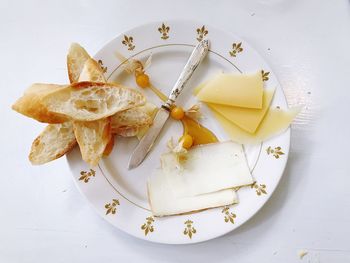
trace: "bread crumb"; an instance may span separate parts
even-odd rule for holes
[[[303,249],[301,250],[299,250],[298,253],[299,259],[302,260],[304,256],[308,254],[308,251],[307,251]]]

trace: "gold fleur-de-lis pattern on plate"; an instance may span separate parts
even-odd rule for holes
[[[155,229],[153,225],[154,219],[152,216],[146,218],[146,222],[141,226],[141,228],[144,232],[145,236],[146,236],[150,233],[154,232]]]
[[[112,199],[112,202],[105,204],[105,206],[104,206],[106,210],[106,215],[111,214],[116,214],[117,210],[117,206],[121,205],[120,204],[119,200],[117,199]]]
[[[243,50],[242,46],[242,42],[238,42],[240,43],[233,43],[232,46],[232,50],[229,52],[230,56],[235,57],[237,56],[237,54],[242,52]]]
[[[207,29],[206,30],[205,25],[204,25],[201,27],[196,29],[197,35],[197,39],[198,41],[202,41],[205,36],[209,33]]]
[[[189,220],[188,220],[184,222],[185,226],[185,228],[183,232],[183,234],[188,236],[191,240],[192,238],[192,237],[197,231],[193,226],[193,221]]]
[[[263,81],[268,81],[269,80],[269,76],[270,72],[266,72],[263,70],[261,70],[262,78]]]
[[[134,50],[135,46],[133,42],[134,40],[132,36],[130,36],[124,35],[124,39],[122,40],[122,44],[126,46],[130,52],[131,51]]]
[[[284,155],[284,152],[283,152],[281,147],[279,146],[272,148],[270,145],[266,150],[267,154],[270,155],[270,154],[276,158],[274,159],[279,159],[281,155]]]
[[[107,67],[105,67],[102,60],[98,60],[98,63],[103,73],[106,73],[107,71]]]
[[[169,35],[168,34],[170,30],[170,27],[165,25],[163,22],[162,24],[158,29],[158,30],[161,35],[161,39],[165,40],[169,38]]]
[[[227,206],[225,206],[222,211],[222,212],[224,215],[224,220],[227,224],[229,222],[233,224],[234,224],[234,221],[236,217],[236,216],[237,215],[232,212],[230,212],[230,208]]]
[[[263,195],[264,193],[266,196],[267,192],[267,188],[265,184],[260,184],[256,182],[255,183],[251,185],[251,188],[255,189],[256,194],[259,196]]]
[[[91,177],[95,177],[95,171],[92,169],[89,170],[91,171],[81,171],[80,173],[81,177],[80,175],[79,180],[85,182],[83,183],[88,183]]]

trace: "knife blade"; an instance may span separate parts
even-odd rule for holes
[[[177,98],[196,69],[208,52],[209,48],[209,41],[210,40],[206,39],[199,42],[191,54],[183,70],[173,88],[167,100],[161,107],[158,111],[153,121],[152,125],[147,132],[140,141],[133,152],[129,161],[128,169],[132,169],[140,165],[147,155],[151,149],[154,143],[161,131],[169,116],[171,107],[173,106]]]

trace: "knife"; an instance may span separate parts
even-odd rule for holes
[[[173,88],[167,100],[161,107],[158,111],[153,121],[152,125],[147,132],[140,141],[133,152],[129,161],[128,169],[132,169],[140,165],[152,147],[168,118],[170,114],[170,109],[174,104],[177,98],[183,89],[197,67],[201,62],[208,52],[209,48],[209,39],[201,40],[194,49],[187,62],[183,70]]]

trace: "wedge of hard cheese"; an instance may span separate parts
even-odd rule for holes
[[[229,135],[230,139],[236,142],[244,144],[258,144],[286,130],[289,126],[295,117],[300,111],[300,108],[293,108],[286,110],[279,109],[275,108],[270,108],[257,130],[254,134],[249,133],[234,124],[229,120],[224,117],[219,113],[213,112],[216,118],[223,128],[227,133]]]
[[[239,107],[261,109],[263,104],[263,82],[260,71],[253,74],[220,74],[214,77],[208,81],[206,83],[199,91],[196,89],[198,93],[197,96],[199,100],[205,102]]]
[[[255,132],[263,119],[266,113],[269,108],[271,102],[275,91],[275,89],[268,90],[264,90],[263,95],[263,101],[262,108],[260,109],[245,108],[239,107],[235,107],[224,105],[208,103],[207,104],[210,108],[220,114],[228,120],[235,124],[244,130],[250,133],[255,133]]]
[[[197,196],[183,197],[178,197],[173,193],[174,186],[170,185],[168,181],[164,177],[163,171],[159,169],[149,178],[148,187],[149,199],[152,212],[154,216],[163,216],[181,214],[189,212],[202,210],[204,209],[218,207],[238,203],[238,199],[236,193],[231,189],[224,190],[212,193]]]

